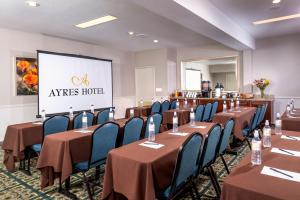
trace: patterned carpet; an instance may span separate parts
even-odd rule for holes
[[[13,200],[21,199],[24,200],[32,199],[36,200],[41,199],[69,199],[61,194],[57,192],[58,185],[57,181],[54,186],[48,187],[44,190],[40,190],[40,172],[33,167],[31,168],[32,176],[29,176],[20,171],[12,173],[8,173],[3,165],[3,152],[4,151],[0,150],[0,199]],[[80,183],[82,183],[82,179],[80,175],[73,175],[71,178],[71,192],[76,195],[80,199],[89,199],[84,185]],[[225,158],[231,170],[249,150],[248,146],[245,144],[238,148],[238,156],[230,155],[225,155]],[[208,178],[203,176],[198,182],[197,185],[199,192],[211,196],[215,196],[214,190]],[[226,176],[227,174],[220,159],[219,158],[213,166],[219,178],[220,183],[222,187],[222,181]],[[102,190],[102,186],[103,172],[100,179],[101,183],[94,187],[95,194],[94,199],[100,199],[101,194]],[[92,170],[87,174],[91,176],[95,172]],[[185,200],[190,199],[190,196],[186,195]],[[32,166],[36,166],[35,159]],[[208,199],[210,198],[204,197],[201,199]],[[103,167],[100,171],[104,171]]]

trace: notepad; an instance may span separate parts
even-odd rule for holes
[[[94,131],[88,130],[76,130],[73,132],[84,133],[92,133]]]
[[[38,125],[42,125],[44,123],[42,122],[34,122],[31,124]]]
[[[300,141],[300,137],[293,136],[289,136],[283,135],[282,134],[281,139],[285,139],[297,141]]]
[[[236,111],[232,111],[235,112],[243,112],[240,110],[234,110]]]
[[[276,168],[267,166],[264,166],[261,172],[261,174],[262,174],[275,177],[284,179],[292,181],[300,182],[300,173],[298,173],[281,169]]]
[[[300,157],[300,152],[298,151],[294,151],[286,149],[280,148],[282,149],[278,148],[273,148],[272,147],[271,152],[276,153],[287,155],[291,156]]]
[[[139,145],[150,148],[157,149],[158,149],[164,146],[165,145],[153,142],[145,141],[147,142],[140,143]]]
[[[190,126],[193,128],[201,129],[205,129],[207,127],[205,126]]]
[[[171,132],[167,134],[179,136],[184,136],[188,135],[188,133],[178,132]]]

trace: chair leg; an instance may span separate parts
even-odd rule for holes
[[[195,200],[195,197],[193,192],[193,188],[190,188],[189,191],[190,195],[192,199],[193,200]]]
[[[192,180],[192,186],[195,191],[196,195],[196,199],[200,200],[200,195],[196,186],[195,182]]]
[[[220,155],[222,161],[224,165],[228,175],[229,173],[230,175],[230,172],[227,164],[223,156],[224,155]]]
[[[220,185],[218,181],[217,175],[216,175],[215,171],[214,171],[212,166],[210,166],[212,173],[213,176],[215,180],[217,188],[218,188],[219,192],[220,195],[221,193],[221,189]]]
[[[82,172],[84,180],[85,183],[87,188],[88,194],[90,200],[94,200],[93,199],[90,187],[89,182],[84,172]]]
[[[218,187],[216,183],[215,179],[211,170],[211,167],[208,167],[210,178],[216,193],[218,199],[219,198],[220,198],[219,188]]]
[[[100,178],[100,173],[101,175],[100,168],[101,170],[100,166],[96,166],[95,173],[95,181],[98,181]]]

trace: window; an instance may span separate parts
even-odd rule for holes
[[[185,77],[186,85],[185,83],[186,89],[187,90],[201,90],[201,72],[200,70],[190,69],[185,69]]]

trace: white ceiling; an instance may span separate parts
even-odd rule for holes
[[[300,18],[284,21],[261,25],[253,25],[252,22],[265,19],[300,13],[300,0],[284,0],[280,3],[278,8],[272,8],[272,0],[210,0],[212,4],[242,27],[247,30],[250,34],[256,38],[264,38],[273,36],[277,36],[295,33],[300,33]]]
[[[2,0],[0,8],[0,27],[16,29],[25,31],[41,33],[49,35],[72,39],[105,46],[128,51],[137,51],[165,47],[189,47],[215,43],[214,41],[163,17],[130,2],[126,0],[47,0],[38,0],[41,6],[36,8],[29,7],[25,4],[25,0]],[[106,15],[109,14],[117,17],[117,20],[100,25],[85,29],[78,29],[73,25]],[[130,37],[127,31],[133,31],[137,33],[144,33],[149,37],[143,38]],[[158,39],[160,43],[154,44],[153,42],[154,39]]]

